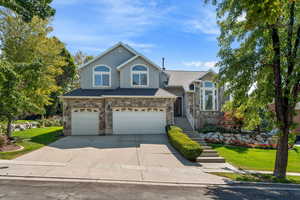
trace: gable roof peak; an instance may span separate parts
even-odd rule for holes
[[[78,69],[81,69],[87,66],[96,60],[100,58],[117,48],[121,46],[130,52],[134,55],[130,60],[134,58],[135,59],[139,57],[141,57],[149,63],[151,64],[158,69],[161,70],[161,68],[156,64],[152,62],[152,61],[142,54],[138,52],[129,45],[124,43],[120,41],[121,42],[119,42],[108,49],[101,54],[90,61],[81,65]],[[119,70],[122,64],[117,67],[118,68],[119,66]]]
[[[137,52],[126,44],[122,42],[119,42],[117,43],[103,52],[98,56],[97,56],[93,59],[88,62],[85,63],[79,66],[78,69],[84,68],[85,67],[96,60],[100,58],[109,53],[115,49],[119,47],[123,47],[124,48],[136,56],[137,54],[138,56],[138,52]]]

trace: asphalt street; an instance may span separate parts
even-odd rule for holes
[[[290,187],[280,186],[264,188],[255,185],[249,186],[243,186],[221,187],[217,186],[205,187],[193,187],[171,186],[148,185],[105,183],[87,183],[83,182],[79,183],[73,182],[61,182],[14,180],[0,180],[0,200],[48,200],[84,200],[88,199],[95,200],[158,200],[162,199],[181,200],[241,200],[300,200],[300,187]]]

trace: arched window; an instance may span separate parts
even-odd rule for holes
[[[140,65],[136,65],[132,67],[131,75],[132,77],[132,86],[135,87],[147,87],[148,85],[148,68],[146,66]]]
[[[111,79],[111,69],[109,67],[105,66],[96,66],[94,69],[93,73],[94,79],[94,87],[110,87]]]
[[[190,84],[189,86],[189,90],[194,91],[195,89],[195,88],[194,84]]]

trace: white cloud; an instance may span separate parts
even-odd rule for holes
[[[133,35],[139,34],[152,27],[163,23],[164,19],[168,13],[172,8],[167,8],[161,9],[160,5],[153,1],[137,0],[101,0],[101,8],[95,8],[100,14],[101,18],[103,18],[104,22],[108,27],[107,28],[114,31],[122,32],[129,35],[135,34]]]
[[[202,8],[204,9],[200,9],[198,14],[190,19],[186,20],[185,25],[185,27],[186,31],[196,33],[202,33],[210,35],[218,35],[220,32],[219,28],[216,22],[217,22],[216,18],[216,14],[214,10],[210,8],[206,7]]]
[[[54,34],[58,36],[63,42],[72,44],[72,48],[77,46],[78,49],[82,48],[93,49],[97,47],[105,49],[117,42],[121,41],[125,42],[139,50],[148,51],[156,45],[153,44],[136,42],[134,38],[136,38],[143,35],[143,33],[164,23],[168,14],[173,8],[160,3],[156,0],[92,0],[57,0],[52,4],[59,7],[70,7],[70,5],[80,5],[84,6],[84,12],[80,12],[80,17],[54,19],[54,23],[55,30]],[[84,17],[86,23],[83,23],[81,17]]]
[[[141,43],[130,41],[124,41],[124,42],[134,48],[140,49],[144,51],[147,51],[155,47],[156,46],[155,44],[145,43]]]
[[[199,68],[200,67],[207,68],[211,68],[215,67],[215,66],[217,62],[218,61],[192,61],[190,62],[183,62],[183,65],[189,67],[195,67]]]
[[[90,15],[92,20],[87,23],[97,23],[101,28],[111,32],[116,32],[129,35],[137,35],[151,27],[160,24],[164,22],[164,19],[167,15],[173,8],[160,3],[156,0],[92,0],[94,1],[86,0],[59,0],[54,2],[54,6],[58,6],[83,5],[87,7],[84,11]]]

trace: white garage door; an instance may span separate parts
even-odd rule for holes
[[[72,135],[98,135],[99,123],[99,114],[98,110],[94,109],[74,109],[72,112]]]
[[[136,112],[130,111],[114,111],[113,114],[113,133],[116,134],[162,134],[165,132],[166,120],[166,114],[164,111],[160,112],[152,112],[134,111]]]

